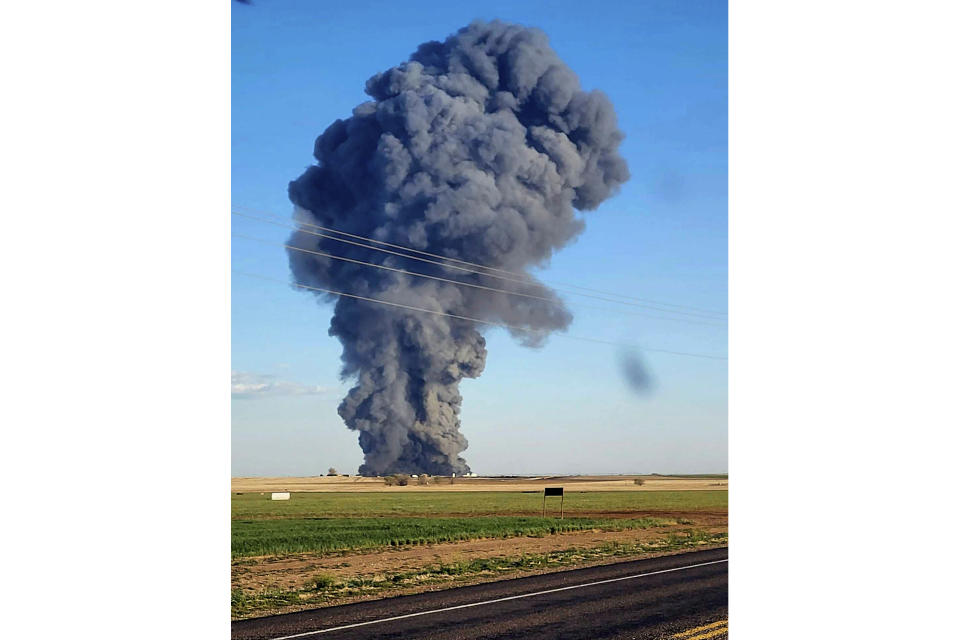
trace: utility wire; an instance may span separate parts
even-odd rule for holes
[[[474,267],[524,278],[526,274],[501,269],[428,252],[396,244],[311,223],[296,221],[300,225],[310,227],[385,246],[396,248],[415,253]],[[571,287],[576,289],[620,297],[644,303],[690,310],[714,315],[727,316],[726,312],[717,311],[682,305],[643,299],[612,292],[580,286],[573,284],[554,281],[552,284]],[[279,220],[286,221],[286,219],[278,215],[267,211],[257,210],[247,207],[239,207],[254,213],[259,213],[270,216]]]
[[[562,307],[562,302],[557,299],[460,281],[422,273],[354,259],[319,251],[306,249],[287,244],[274,242],[255,237],[233,232],[232,237],[255,241],[296,251],[361,265],[403,274],[420,277],[483,290],[541,300]],[[724,325],[685,318],[646,314],[619,309],[614,309],[578,303],[572,306],[580,308],[588,308],[655,319],[670,320],[719,327]]]
[[[242,217],[332,240],[409,259],[416,260],[452,269],[526,285],[532,284],[530,279],[520,280],[483,272],[468,268],[401,253],[318,232],[292,226],[288,224],[266,219],[237,212],[231,214]],[[720,318],[705,315],[698,313],[659,308],[655,306],[624,301],[571,290],[557,289],[566,293],[597,299],[617,304],[645,308],[666,313],[670,313],[689,316],[696,318],[710,320],[720,320]]]
[[[549,332],[475,318],[388,301],[376,298],[372,298],[344,292],[283,281],[275,278],[244,272],[237,270],[231,270],[235,273],[248,277],[285,284],[291,284],[296,287],[335,295],[348,297],[364,301],[433,314],[478,323],[529,333],[546,337]],[[644,351],[664,353],[674,355],[694,357],[715,360],[727,360],[727,356],[722,356],[642,347],[635,345],[601,339],[558,333],[557,336],[578,340],[617,346],[625,346],[638,348]]]

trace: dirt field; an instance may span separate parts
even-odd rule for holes
[[[382,478],[351,476],[340,476],[332,477],[319,476],[315,477],[268,477],[232,478],[231,491],[243,493],[283,491],[300,492],[378,492],[388,490],[392,492],[497,491],[538,491],[547,486],[563,485],[568,491],[640,491],[723,490],[728,488],[728,480],[724,477],[706,477],[696,478],[661,476],[562,476],[491,478],[456,478],[451,485],[449,478],[435,478],[428,486],[420,486],[414,481],[406,487],[386,487]],[[644,479],[644,485],[636,485],[634,479]]]

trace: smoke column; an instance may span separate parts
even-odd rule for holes
[[[365,92],[373,99],[357,106],[349,118],[333,122],[315,142],[316,163],[288,186],[298,221],[332,228],[449,257],[516,272],[547,263],[553,252],[573,240],[585,227],[574,211],[594,209],[630,177],[617,148],[622,139],[613,107],[604,93],[581,91],[577,77],[552,50],[543,31],[496,21],[472,23],[444,41],[423,43],[408,61],[368,79]],[[483,324],[321,293],[336,304],[329,332],[343,343],[342,377],[357,381],[338,409],[348,428],[356,430],[366,459],[359,472],[365,476],[395,473],[463,474],[470,470],[461,454],[468,444],[460,429],[460,380],[480,376],[486,357]],[[573,317],[552,291],[531,277],[529,283],[513,283],[335,242],[309,233],[310,227],[301,226],[290,238],[291,246],[547,298],[542,300],[465,287],[288,250],[294,282],[532,330],[511,332],[526,345],[537,346],[552,331],[566,329]]]

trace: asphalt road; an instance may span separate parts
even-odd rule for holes
[[[601,640],[675,638],[681,640],[719,640],[727,637],[727,548],[722,548],[530,577],[242,621],[232,623],[233,640],[277,640],[291,637],[320,640],[417,639],[446,640],[488,639]]]

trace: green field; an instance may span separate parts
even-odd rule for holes
[[[646,528],[675,524],[677,520],[658,518],[621,519],[614,520],[582,518],[564,519],[532,517],[402,518],[379,517],[369,518],[338,517],[334,518],[244,520],[233,521],[232,529],[232,554],[233,558],[307,552],[324,553],[486,538],[503,538],[517,536],[541,536],[557,533],[590,529],[615,530]]]
[[[269,494],[252,493],[232,496],[232,516],[234,520],[249,520],[297,518],[404,516],[496,516],[511,515],[540,516],[543,500],[541,493],[503,492],[442,492],[408,491],[398,488],[390,491],[363,493],[294,493],[289,501],[271,501]],[[729,493],[725,490],[712,491],[661,491],[567,492],[563,502],[565,516],[596,515],[605,512],[660,511],[727,511]],[[548,515],[558,512],[560,499],[550,498],[547,502]]]

